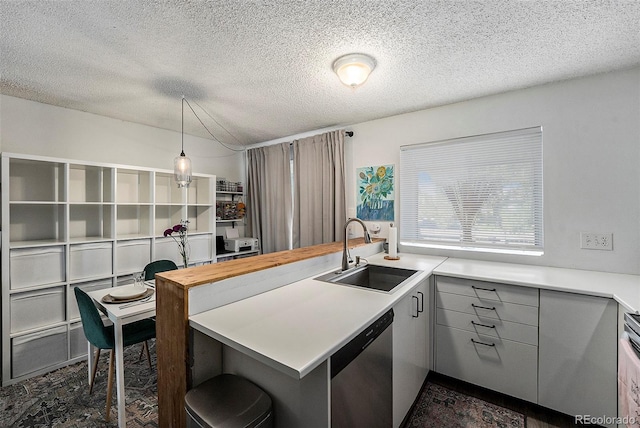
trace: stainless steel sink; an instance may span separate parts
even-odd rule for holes
[[[386,292],[390,292],[395,288],[419,272],[415,270],[376,265],[368,265],[352,268],[343,272],[332,272],[315,278],[316,280],[360,287]]]

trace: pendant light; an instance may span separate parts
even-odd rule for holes
[[[375,67],[376,64],[373,58],[365,54],[354,53],[352,54],[345,55],[336,59],[333,65],[333,70],[338,76],[342,83],[352,88],[355,88],[363,84]]]
[[[184,150],[184,107],[185,99],[183,95],[182,100],[182,143],[181,152],[179,156],[174,159],[174,177],[177,184],[179,188],[188,187],[192,180],[191,160],[185,155]]]

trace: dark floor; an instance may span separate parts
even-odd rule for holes
[[[503,394],[496,392],[477,386],[443,375],[430,371],[427,381],[444,386],[449,389],[471,396],[478,398],[490,403],[507,408],[525,415],[527,428],[565,428],[583,426],[576,424],[573,417]]]

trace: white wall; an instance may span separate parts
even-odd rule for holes
[[[173,170],[173,158],[180,154],[181,140],[180,133],[45,104],[8,96],[0,95],[0,151],[6,152],[54,157],[84,161],[89,161],[148,167]],[[229,151],[211,140],[185,135],[185,153],[192,159],[193,172],[212,174],[234,181],[245,181],[243,154]]]
[[[395,164],[399,168],[399,146],[541,125],[543,129],[544,195],[544,220],[545,252],[543,256],[508,256],[483,253],[423,250],[428,254],[625,273],[640,274],[640,68],[627,70],[545,85],[349,126],[356,134],[348,140],[347,173],[349,214],[355,212],[356,196],[355,169],[366,165]],[[579,236],[581,232],[613,232],[613,251],[585,250],[579,248]],[[397,189],[396,196],[398,208],[403,189]]]
[[[348,212],[356,212],[355,168],[369,165],[399,164],[399,147],[405,145],[533,126],[543,125],[544,151],[544,187],[545,255],[538,257],[424,250],[429,254],[626,273],[640,274],[640,68],[627,70],[545,85],[349,126],[356,134],[347,140]],[[179,152],[180,134],[146,126],[0,95],[0,151],[172,169],[172,160]],[[215,174],[233,180],[244,180],[244,163],[241,155],[233,154],[211,141],[185,135],[185,151],[192,158],[195,172]],[[613,233],[614,252],[579,249],[580,231]],[[397,188],[397,207],[403,191]],[[280,139],[290,141],[298,137]]]

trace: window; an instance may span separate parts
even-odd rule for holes
[[[400,161],[401,219],[400,241],[402,245],[511,253],[542,254],[543,245],[542,190],[542,127],[525,129],[401,147]]]

